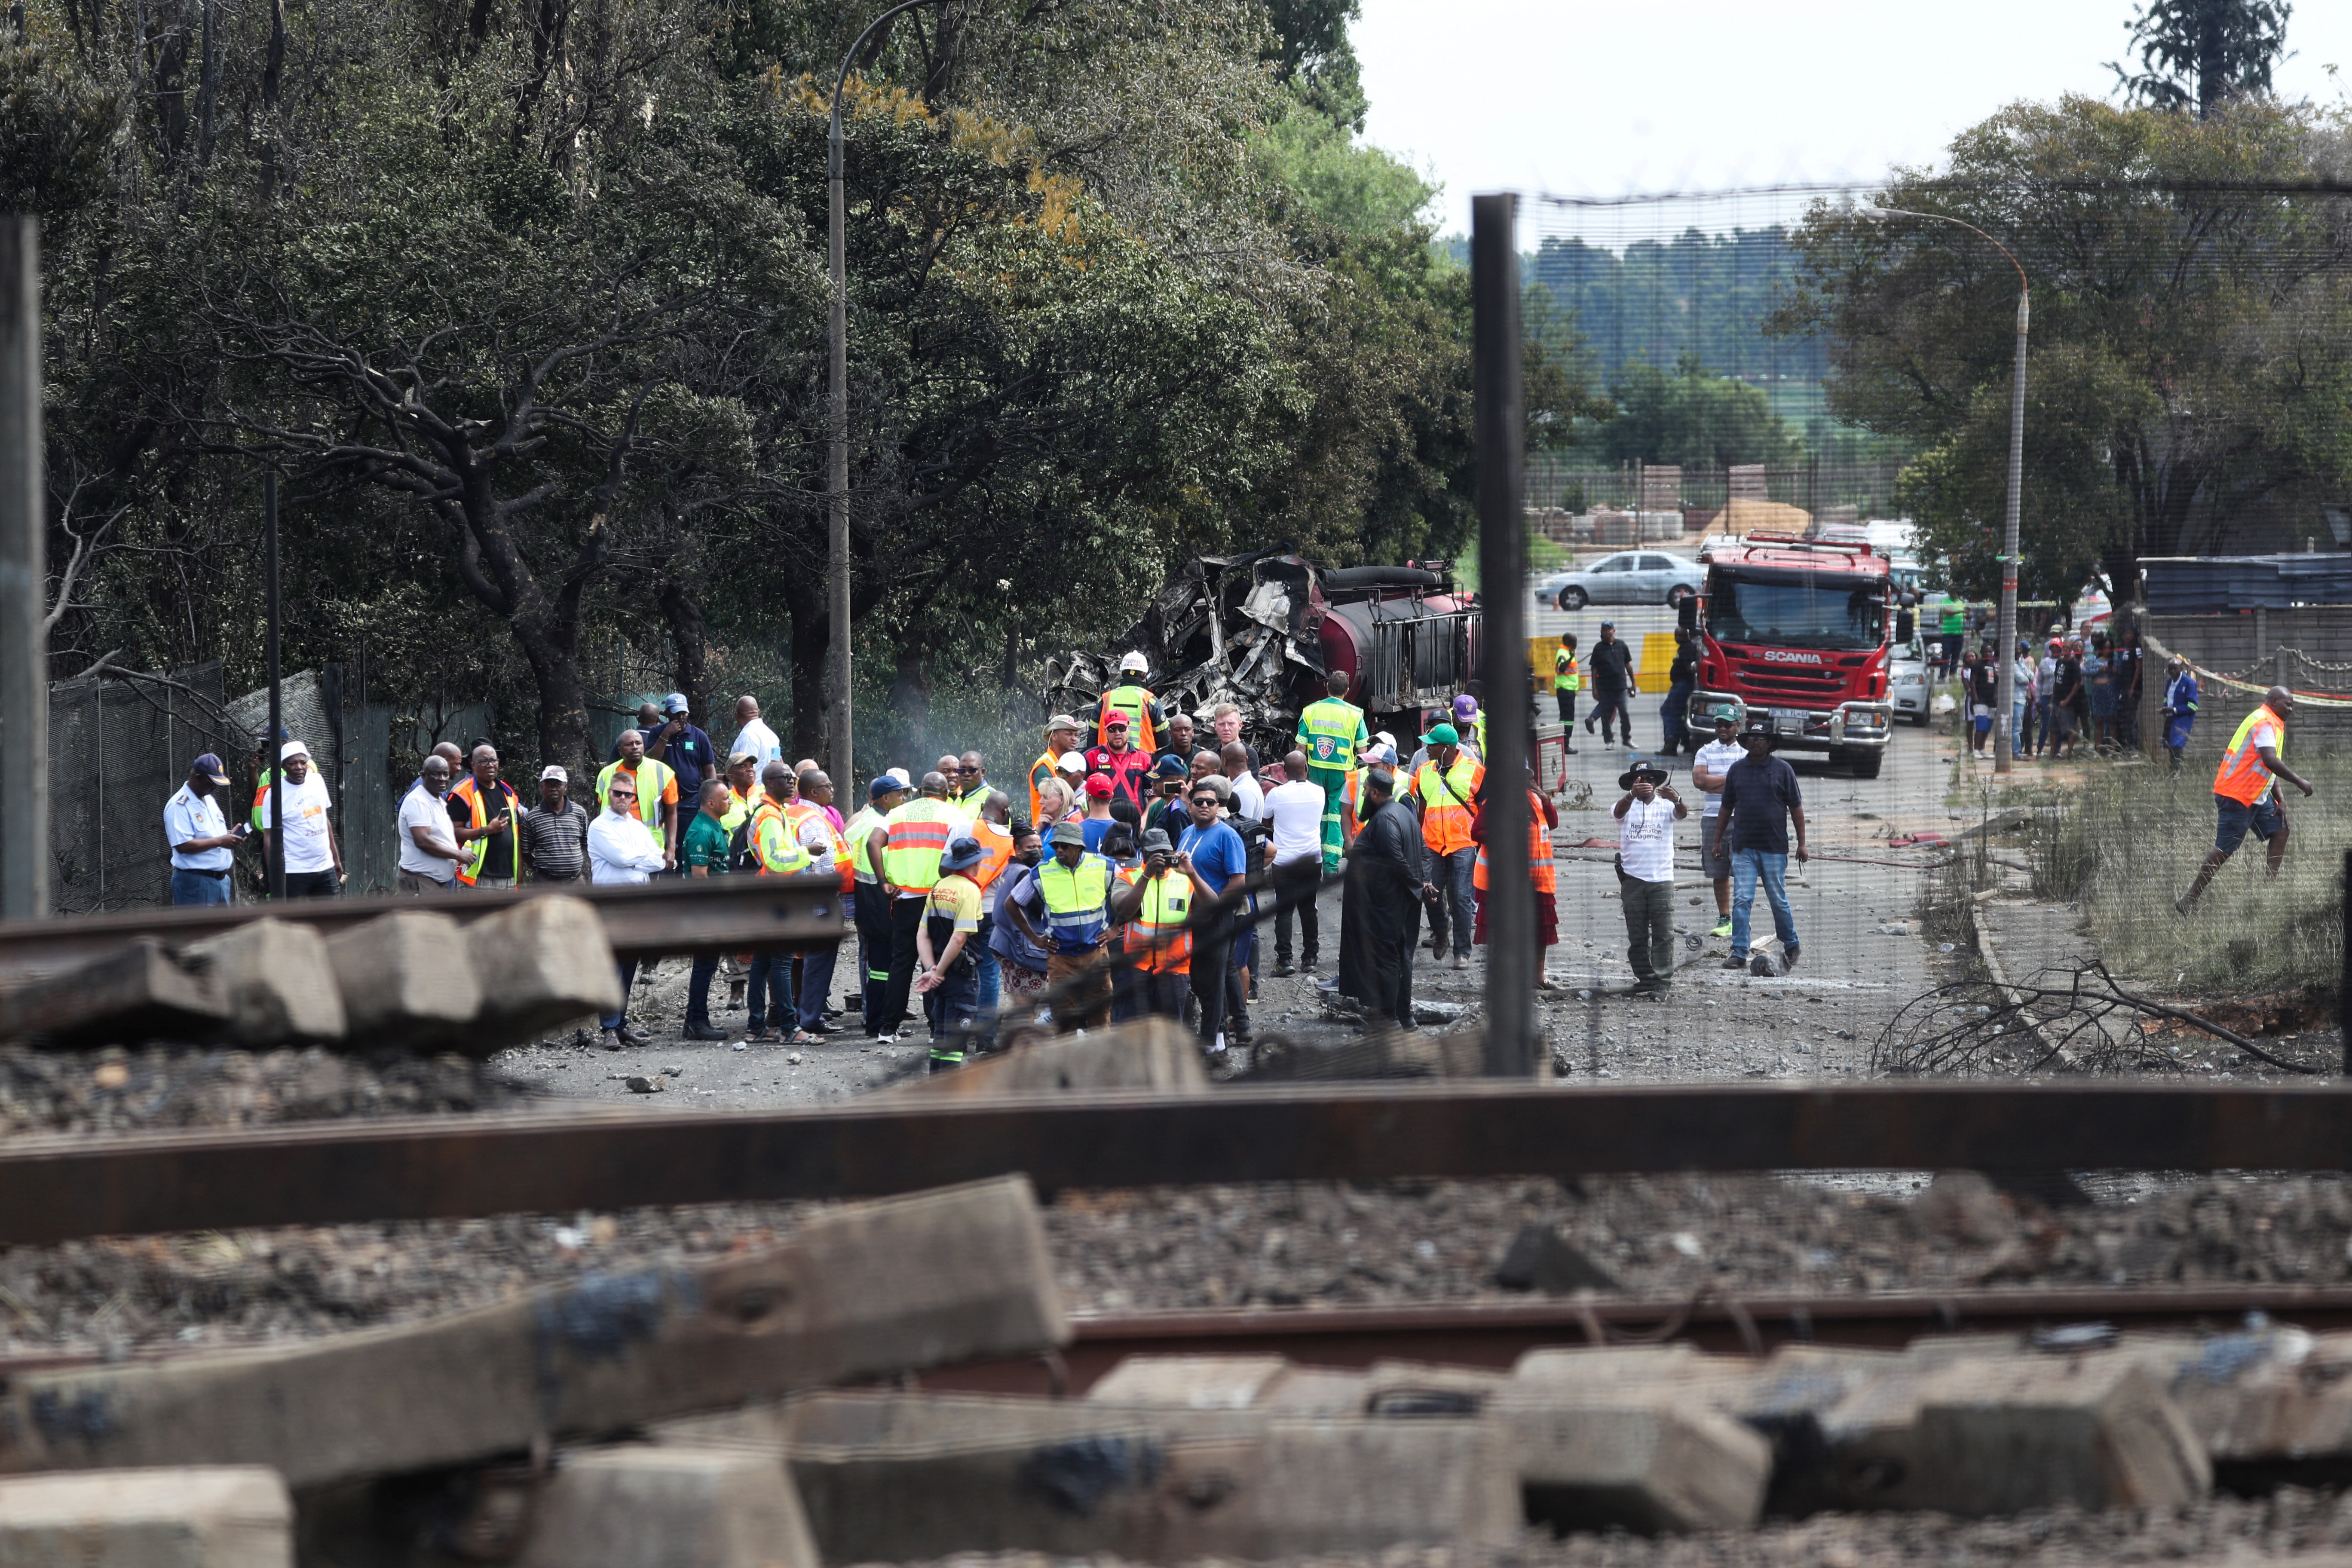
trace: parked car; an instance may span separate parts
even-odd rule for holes
[[[1916,635],[1909,643],[1892,649],[1888,666],[1889,699],[1897,715],[1922,726],[1928,722],[1933,689],[1924,639]]]
[[[1589,605],[1664,604],[1672,606],[1699,592],[1706,569],[1696,560],[1653,551],[1622,551],[1566,574],[1556,592],[1555,601],[1561,611],[1578,611]]]
[[[1540,605],[1556,605],[1560,588],[1574,573],[1572,569],[1562,568],[1545,572],[1530,576],[1529,593],[1534,602]]]

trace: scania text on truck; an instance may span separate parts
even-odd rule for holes
[[[1702,647],[1698,683],[1689,706],[1693,734],[1705,735],[1718,714],[1728,712],[1743,729],[1754,710],[1769,713],[1780,750],[1822,752],[1864,778],[1877,776],[1893,731],[1888,674],[1893,612],[1888,560],[1864,542],[1833,542],[1782,534],[1755,533],[1714,543],[1699,557],[1707,568],[1696,616]]]

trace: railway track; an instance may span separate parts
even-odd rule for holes
[[[2097,1343],[2118,1332],[2235,1331],[2254,1312],[2315,1332],[2352,1328],[2352,1287],[2273,1286],[2152,1289],[2023,1289],[1824,1296],[1702,1296],[1696,1300],[1577,1299],[1209,1311],[1165,1311],[1075,1317],[1073,1342],[1055,1358],[971,1363],[923,1374],[927,1390],[1039,1394],[1082,1392],[1131,1354],[1278,1354],[1303,1364],[1358,1368],[1390,1360],[1506,1369],[1529,1350],[1567,1345],[1686,1342],[1709,1352],[1760,1353],[1786,1342],[1895,1349],[1927,1334],[2060,1332],[2055,1342]]]

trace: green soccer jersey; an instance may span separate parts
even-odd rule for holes
[[[685,839],[685,861],[688,868],[707,868],[710,875],[726,874],[730,833],[717,819],[698,811],[690,823]]]

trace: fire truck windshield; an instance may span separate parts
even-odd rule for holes
[[[1871,649],[1885,641],[1885,578],[1762,567],[1716,567],[1711,574],[1706,620],[1710,634],[1720,642],[1828,649]]]

